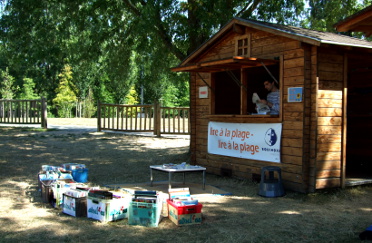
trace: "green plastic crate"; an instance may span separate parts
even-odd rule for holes
[[[160,221],[160,217],[162,208],[162,204],[156,203],[134,202],[130,202],[129,207],[128,224],[131,225],[137,225],[151,227],[157,227]]]

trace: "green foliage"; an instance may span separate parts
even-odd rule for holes
[[[161,105],[167,107],[185,107],[189,106],[189,94],[184,92],[186,91],[188,92],[188,83],[183,82],[184,86],[183,87],[174,85],[175,84],[169,84],[166,88],[161,100]]]
[[[72,74],[71,67],[67,65],[59,76],[60,78],[60,82],[56,91],[57,96],[53,100],[54,104],[56,105],[58,109],[58,113],[60,117],[65,117],[70,118],[71,116],[71,111],[72,109],[75,105],[77,101],[76,92],[76,88],[74,84],[72,82]]]
[[[46,92],[54,95],[54,91],[58,83],[57,75],[63,66],[63,50],[64,52],[63,38],[58,30],[58,24],[61,18],[60,8],[52,5],[52,1],[9,0],[3,3],[5,8],[2,14],[0,24],[1,36],[0,36],[3,47],[2,57],[10,68],[11,73],[21,82],[24,76],[34,80],[38,93]]]
[[[108,77],[103,76],[98,80],[92,88],[95,95],[96,99],[103,103],[116,103],[113,96],[106,87],[106,84],[110,82],[109,81]]]
[[[21,88],[20,87],[20,92],[17,97],[19,99],[28,99],[33,100],[31,99],[36,99],[40,98],[35,92],[35,84],[33,80],[29,78],[24,78],[23,80],[23,84]]]
[[[94,102],[92,89],[89,89],[88,94],[88,96],[84,99],[84,103],[83,110],[84,111],[83,115],[85,118],[89,118],[93,117],[97,110],[96,105],[96,103]]]
[[[308,17],[302,21],[301,25],[308,28],[321,31],[336,32],[334,25],[335,24],[365,7],[371,4],[372,2],[371,0],[366,0],[362,3],[361,1],[357,0],[331,0],[333,1],[325,0],[314,0],[309,2],[309,9],[306,9],[307,15]]]
[[[131,105],[135,105],[139,103],[139,99],[138,94],[134,87],[132,87],[127,95],[126,94],[125,100],[125,104]]]
[[[15,80],[14,77],[9,74],[9,71],[7,67],[5,71],[1,70],[0,71],[0,98],[5,99],[9,99],[7,100],[13,99],[14,95],[18,88],[14,84]]]
[[[44,95],[50,102],[56,95],[56,91],[60,81],[59,72],[67,65],[71,66],[75,77],[70,81],[76,88],[75,95],[84,100],[92,92],[92,99],[107,103],[124,103],[133,85],[138,90],[142,86],[145,91],[145,104],[161,99],[166,103],[177,105],[188,104],[188,74],[179,75],[171,72],[169,67],[173,67],[195,50],[232,18],[239,17],[307,27],[312,29],[334,31],[332,25],[341,19],[370,4],[371,0],[358,1],[354,0],[314,0],[310,1],[296,0],[151,0],[144,1],[134,0],[82,0],[78,1],[62,0],[58,1],[50,0],[37,1],[25,0],[0,1],[3,10],[0,21],[0,65],[9,66],[9,70],[19,84],[23,83],[23,76],[32,79],[35,84],[34,93]]]

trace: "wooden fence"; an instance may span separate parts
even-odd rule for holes
[[[42,128],[47,128],[47,109],[46,100],[47,99],[43,98],[38,100],[0,100],[0,123],[17,124],[41,124]]]
[[[190,130],[189,107],[160,107],[160,105],[156,103],[153,105],[130,105],[106,104],[98,102],[98,120],[97,131],[106,130],[132,132],[152,132],[159,137],[162,134],[181,134],[186,135],[190,134]]]

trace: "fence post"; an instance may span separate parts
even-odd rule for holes
[[[45,97],[42,97],[41,100],[41,109],[42,107],[41,114],[41,124],[42,128],[47,129],[47,102]]]
[[[97,132],[101,132],[101,104],[99,99],[97,102]]]
[[[155,100],[154,103],[154,135],[158,136],[159,138],[161,135],[161,117],[160,102],[157,100]]]
[[[0,100],[0,122],[4,122],[3,121],[5,117],[5,109],[4,100]]]

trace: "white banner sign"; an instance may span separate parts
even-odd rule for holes
[[[280,163],[280,149],[282,125],[281,123],[267,123],[263,124],[253,123],[233,123],[213,122],[209,122],[208,131],[208,153],[233,157],[267,161]]]

